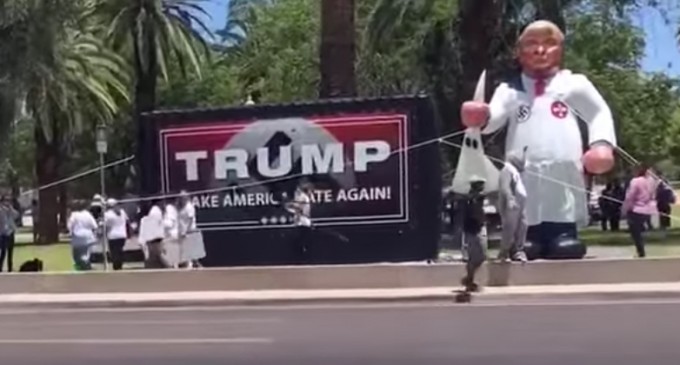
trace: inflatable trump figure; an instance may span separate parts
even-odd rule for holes
[[[526,212],[529,227],[525,249],[530,259],[540,258],[555,259],[583,258],[587,248],[578,240],[577,227],[588,222],[587,199],[584,170],[592,174],[601,174],[610,171],[614,164],[615,130],[611,112],[606,102],[591,82],[583,75],[560,69],[563,53],[564,35],[556,25],[547,21],[536,21],[526,28],[517,42],[516,55],[523,71],[515,80],[499,84],[489,104],[477,100],[464,103],[461,112],[464,125],[471,128],[481,128],[481,134],[489,134],[507,126],[505,153],[520,153],[526,149],[526,167],[523,177],[527,191]],[[585,123],[588,137],[587,146],[584,146],[579,123]]]

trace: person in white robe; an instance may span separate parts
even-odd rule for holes
[[[178,268],[179,266],[181,253],[179,231],[179,213],[174,203],[173,199],[168,199],[165,203],[163,215],[164,239],[164,246],[166,257],[171,267]]]
[[[179,225],[180,253],[180,264],[188,268],[201,267],[200,260],[206,256],[205,249],[201,232],[197,229],[196,212],[195,207],[189,195],[186,191],[182,191],[178,200],[179,214],[178,221]]]
[[[164,213],[161,207],[161,202],[156,201],[152,203],[148,212],[141,220],[138,241],[141,244],[146,256],[145,264],[145,268],[155,269],[166,268],[173,266],[168,261],[166,257],[166,252],[164,243],[166,229],[164,223]]]

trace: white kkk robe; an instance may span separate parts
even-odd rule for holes
[[[188,201],[181,209],[179,212],[179,219],[180,251],[180,262],[186,262],[203,259],[206,255],[202,233],[197,229],[196,216],[196,211],[195,207],[191,201]]]
[[[567,70],[563,70],[547,81],[544,94],[536,98],[534,89],[535,81],[522,74],[523,91],[504,83],[497,88],[490,103],[490,119],[482,133],[492,133],[507,125],[506,154],[512,151],[521,154],[526,146],[527,166],[523,176],[527,192],[527,218],[529,226],[547,222],[587,224],[588,218],[585,179],[582,162],[583,150],[581,134],[578,124],[577,115],[588,125],[589,145],[603,141],[615,148],[616,140],[613,118],[608,105],[594,86],[584,75],[574,74]]]

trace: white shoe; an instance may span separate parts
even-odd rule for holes
[[[521,262],[523,264],[527,262],[528,260],[526,254],[523,252],[516,252],[513,256],[512,260]]]

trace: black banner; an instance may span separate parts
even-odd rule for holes
[[[190,192],[197,209],[198,226],[205,233],[209,265],[291,263],[293,252],[289,244],[292,227],[292,216],[280,203],[290,197],[301,183],[308,182],[312,187],[312,220],[319,230],[334,233],[319,236],[311,261],[331,263],[378,261],[397,261],[429,258],[436,254],[441,183],[437,142],[410,149],[413,144],[436,138],[429,100],[423,97],[317,103],[301,105],[244,107],[235,109],[158,112],[144,116],[154,130],[152,140],[143,142],[156,157],[147,159],[142,169],[147,172],[147,186],[155,186],[155,192],[174,193],[184,190]],[[349,238],[349,242],[333,240],[336,233]]]

